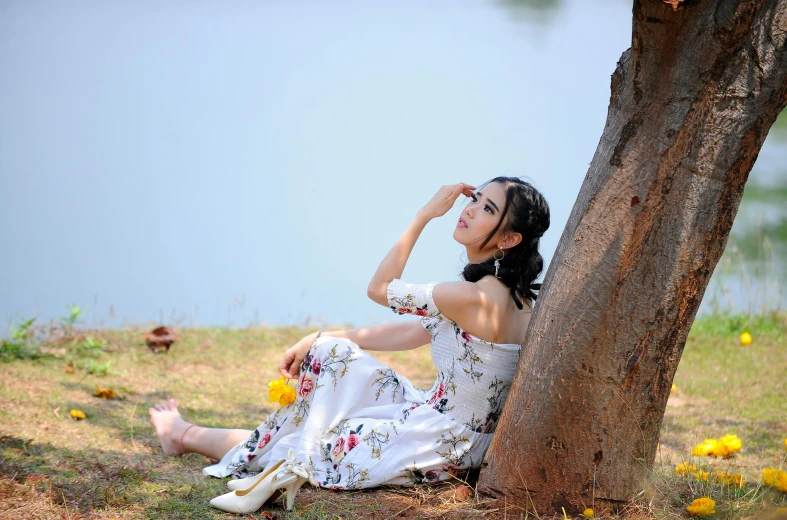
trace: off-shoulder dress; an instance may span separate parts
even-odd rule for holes
[[[202,469],[207,476],[242,478],[259,473],[271,462],[285,458],[290,447],[294,448],[297,459],[309,467],[320,488],[354,489],[388,485],[406,486],[445,480],[481,464],[503,408],[520,354],[521,345],[492,343],[471,335],[441,313],[433,301],[432,291],[435,283],[411,284],[395,279],[388,285],[387,300],[394,313],[418,315],[423,326],[431,335],[431,358],[439,374],[429,390],[418,389],[405,377],[379,361],[350,340],[323,335],[315,341],[300,367],[295,401],[274,411],[243,441],[226,453],[219,463]]]

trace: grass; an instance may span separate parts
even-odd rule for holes
[[[717,499],[717,518],[745,518],[771,508],[787,506],[787,495],[760,485],[762,469],[766,467],[785,467],[787,427],[787,350],[786,346],[787,314],[774,313],[752,317],[724,313],[699,319],[694,323],[674,379],[675,389],[670,398],[661,428],[659,449],[647,496],[648,508],[655,518],[686,518],[685,505],[703,495]],[[743,475],[749,485],[742,490],[700,482],[692,478],[680,478],[674,471],[675,466],[685,461],[710,472],[716,469]],[[743,449],[731,459],[690,456],[691,448],[709,438],[718,438],[733,433],[743,440]],[[742,346],[738,336],[748,330],[754,338],[750,345]]]
[[[208,461],[195,453],[181,458],[163,457],[148,420],[147,408],[170,397],[177,398],[185,419],[209,426],[255,428],[276,405],[267,402],[267,381],[278,377],[276,366],[283,351],[311,330],[295,327],[234,329],[184,329],[168,354],[152,354],[144,344],[141,329],[86,331],[73,330],[39,346],[46,355],[2,364],[0,424],[0,518],[142,519],[235,518],[208,507],[209,499],[225,491],[225,480],[204,477],[200,471]],[[785,345],[786,313],[751,317],[723,314],[696,319],[674,381],[677,387],[669,401],[662,427],[656,464],[645,492],[631,505],[629,518],[688,518],[685,506],[699,496],[709,495],[717,499],[716,518],[744,519],[770,507],[787,506],[787,495],[759,485],[762,468],[784,466],[787,431],[787,349]],[[243,518],[263,518],[266,510],[282,518],[519,518],[521,509],[492,510],[477,501],[458,501],[453,491],[458,482],[435,487],[397,488],[339,492],[304,487],[297,497],[295,512],[285,512],[277,502]],[[430,386],[436,374],[426,347],[415,351],[373,354],[423,388]],[[720,468],[744,475],[748,484],[744,491],[712,486],[676,476],[673,467],[685,460],[709,470]],[[709,437],[719,437],[731,432],[743,439],[743,450],[731,460],[689,457],[691,447]],[[108,400],[93,396],[96,386],[113,387],[121,398]],[[755,338],[750,346],[742,347],[737,337],[745,328]],[[77,422],[68,416],[72,407],[84,411],[88,418]],[[90,366],[110,366],[112,370],[90,370]]]

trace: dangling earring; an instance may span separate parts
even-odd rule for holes
[[[500,249],[498,249],[495,253],[493,257],[495,259],[494,263],[495,269],[495,277],[498,278],[498,272],[500,265],[500,260],[502,260],[503,259],[505,254],[504,250]],[[499,259],[496,256],[497,251],[501,251],[502,255]]]

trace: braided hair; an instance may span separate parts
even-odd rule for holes
[[[516,177],[498,176],[484,183],[479,189],[493,182],[502,183],[505,189],[506,198],[499,222],[479,247],[480,250],[490,241],[502,224],[503,230],[522,234],[522,241],[512,248],[506,249],[498,271],[498,278],[508,288],[518,309],[524,309],[520,297],[535,301],[542,284],[533,283],[543,270],[543,259],[538,250],[539,239],[550,226],[549,206],[543,196],[531,184]],[[470,282],[476,282],[485,276],[495,274],[494,256],[480,263],[467,263],[461,274],[463,279]]]

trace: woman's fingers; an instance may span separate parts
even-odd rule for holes
[[[455,200],[460,194],[464,194],[466,196],[471,196],[475,187],[469,184],[463,183],[458,183],[458,184],[451,186],[451,190],[448,199],[452,199]]]
[[[470,185],[468,184],[462,183],[462,194],[469,197],[473,194],[474,189],[475,191],[475,186]]]
[[[295,357],[295,356],[291,351],[286,351],[278,367],[278,368],[283,377],[290,377],[289,369]]]
[[[455,185],[447,186],[443,193],[443,204],[447,203],[452,205],[454,202],[462,192],[463,189],[461,184],[457,184]]]
[[[302,357],[301,359],[296,358],[292,363],[289,368],[288,370],[291,378],[296,378],[299,371],[300,371],[300,367],[303,361]]]
[[[472,195],[472,191],[476,187],[466,183],[460,183],[452,185],[443,185],[428,203],[424,206],[423,210],[429,218],[435,218],[444,215],[454,204],[460,194],[464,194],[468,197]]]

